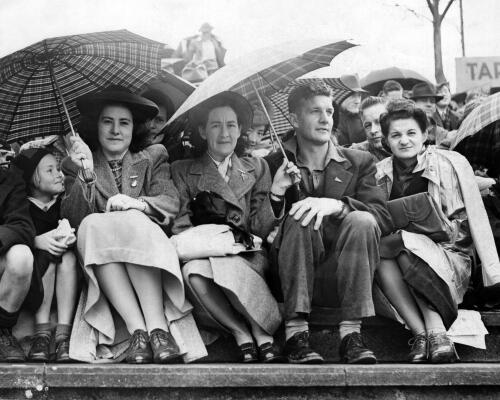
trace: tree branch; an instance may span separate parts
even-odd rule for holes
[[[433,6],[430,1],[431,0],[426,0],[427,2],[427,4],[432,14],[434,15]]]
[[[455,0],[449,0],[449,1],[445,8],[443,12],[440,16],[440,20],[441,22],[444,18],[450,7],[454,1]]]

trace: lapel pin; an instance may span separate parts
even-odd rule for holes
[[[337,182],[342,182],[342,180],[341,180],[337,177],[336,176],[334,180]]]
[[[138,176],[136,175],[132,176],[130,176],[131,182],[131,187],[135,188],[137,185],[138,184],[137,180]]]
[[[237,170],[240,172],[240,173],[242,181],[246,180],[245,179],[245,176],[246,172],[240,169]]]

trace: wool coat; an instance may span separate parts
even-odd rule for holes
[[[212,159],[206,154],[196,159],[176,161],[172,165],[172,177],[179,191],[181,207],[179,213],[173,224],[173,234],[180,233],[192,226],[190,205],[191,201],[199,192],[208,191],[218,194],[228,203],[227,220],[264,240],[273,228],[280,220],[280,216],[274,216],[268,193],[271,186],[271,181],[268,167],[264,160],[259,158],[239,157],[232,155],[228,183],[221,177]],[[185,277],[198,269],[209,270],[208,274],[218,284],[235,295],[253,318],[264,329],[270,333],[274,333],[281,321],[276,301],[272,296],[263,277],[268,267],[266,255],[261,251],[252,255],[240,256],[212,257],[207,260],[192,260],[183,267]]]

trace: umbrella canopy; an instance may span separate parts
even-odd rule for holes
[[[64,133],[69,131],[69,124],[63,113],[63,98],[70,117],[77,122],[80,117],[74,100],[84,94],[101,89],[110,85],[120,85],[136,92],[160,72],[160,62],[159,51],[165,45],[124,30],[119,30],[46,39],[0,59],[0,142],[12,142],[28,138]],[[58,95],[58,86],[62,98]]]
[[[462,154],[473,164],[477,167],[486,167],[492,174],[497,176],[500,169],[499,161],[500,151],[500,92],[487,97],[481,104],[471,111],[469,115],[465,118],[452,141],[450,148]]]
[[[458,144],[467,137],[475,134],[487,126],[499,120],[500,120],[500,92],[489,96],[478,106],[471,111],[461,124],[451,144],[450,149],[454,149]]]
[[[204,80],[193,93],[171,118],[169,123],[205,100],[223,91],[234,91],[248,98],[255,97],[255,89],[262,95],[268,96],[288,85],[292,81],[310,71],[329,65],[334,57],[345,50],[355,45],[344,40],[340,41],[334,41],[323,39],[304,39],[296,41],[289,42],[260,49],[229,63]]]
[[[414,85],[420,82],[430,83],[429,80],[417,72],[409,69],[405,69],[397,67],[390,67],[384,69],[376,70],[369,73],[365,77],[361,79],[361,86],[371,94],[377,96],[382,89],[385,81],[390,80],[394,80],[399,82],[405,90],[411,90]]]
[[[154,89],[159,90],[169,97],[173,104],[175,109],[178,109],[184,102],[188,96],[192,94],[196,87],[189,82],[169,72],[162,70],[158,76],[148,81],[143,90]]]
[[[332,89],[333,95],[333,100],[339,105],[350,95],[354,92],[348,87],[338,78],[299,78],[288,85],[283,89],[271,95],[271,100],[276,109],[273,120],[273,124],[276,131],[280,136],[292,128],[291,124],[288,118],[288,106],[287,102],[288,96],[292,90],[298,86],[313,83],[322,82],[328,85]],[[334,113],[338,113],[337,108]]]

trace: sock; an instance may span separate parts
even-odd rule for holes
[[[346,321],[341,321],[339,324],[339,333],[341,341],[346,335],[353,333],[360,333],[361,327],[361,320],[348,320]]]
[[[299,332],[309,331],[308,330],[308,322],[303,318],[295,318],[285,322],[285,334],[286,340],[288,340],[295,334]]]
[[[0,307],[0,327],[3,328],[12,329],[12,328],[17,322],[19,311],[9,312],[4,309],[4,308]]]
[[[48,323],[43,323],[35,324],[35,336],[42,335],[50,337],[51,335],[51,326],[50,322],[46,322]]]
[[[427,328],[427,334],[429,335],[431,334],[446,333],[446,329],[443,327],[442,326],[434,327],[430,326],[432,327]]]
[[[72,325],[68,324],[57,324],[55,334],[55,342],[57,343],[69,337],[71,333]]]

